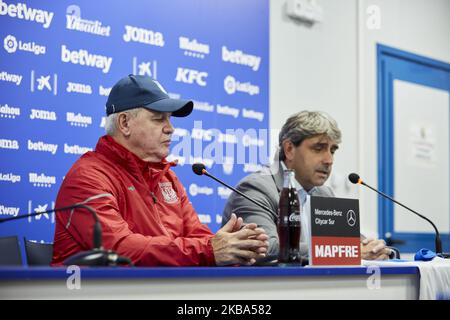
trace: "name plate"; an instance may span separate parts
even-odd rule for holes
[[[309,250],[309,265],[361,265],[360,236],[359,201],[355,199],[336,198],[312,196],[310,200],[310,218],[311,238]]]

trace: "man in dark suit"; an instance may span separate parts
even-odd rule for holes
[[[243,219],[245,223],[255,223],[264,229],[269,237],[269,248],[266,259],[271,260],[277,257],[279,247],[276,223],[279,199],[279,195],[283,186],[283,173],[285,169],[294,169],[297,189],[302,204],[306,203],[307,195],[334,197],[332,189],[324,185],[331,172],[335,153],[341,140],[341,132],[335,120],[323,112],[316,112],[302,111],[288,118],[279,135],[279,150],[272,165],[245,177],[238,184],[237,189],[258,202],[272,209],[272,213],[257,206],[235,192],[231,194],[225,207],[222,218],[222,225],[230,219],[232,212]],[[361,246],[362,258],[368,260],[376,260],[388,259],[390,252],[383,240],[367,239],[362,236]],[[300,252],[306,256],[308,245],[306,241],[305,232],[302,232]],[[302,219],[302,225],[306,221]]]

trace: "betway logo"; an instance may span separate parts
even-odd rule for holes
[[[242,83],[238,81],[232,76],[227,76],[224,80],[224,89],[229,95],[233,94],[237,92],[248,93],[246,94],[252,95],[259,94],[260,90],[261,89],[257,86],[250,83],[251,82]]]
[[[103,36],[110,37],[110,32],[111,26],[103,26],[101,21],[94,20],[94,21],[81,18],[81,10],[79,6],[75,5],[71,5],[67,7],[66,14],[67,12],[66,19],[66,28],[70,30],[74,30],[87,33]]]
[[[10,74],[4,71],[0,73],[0,79],[1,81],[12,82],[16,84],[17,86],[20,85],[21,81],[23,77],[22,75]]]
[[[2,173],[0,171],[0,181],[10,182],[13,183],[20,182],[21,178],[21,176],[19,175],[15,175],[12,173],[6,173],[8,174]]]
[[[265,113],[256,111],[249,109],[243,108],[242,111],[242,117],[244,118],[255,119],[261,122],[262,122],[264,118],[264,114]]]
[[[228,62],[236,64],[238,64],[250,67],[253,71],[257,71],[260,67],[261,57],[253,55],[247,54],[246,54],[240,50],[229,50],[224,46],[222,46],[222,59],[224,62]]]
[[[72,145],[72,146],[65,143],[64,144],[64,153],[68,154],[72,154],[81,155],[89,151],[91,151],[94,149],[86,147],[82,147],[78,145]]]
[[[233,118],[237,118],[239,115],[240,110],[236,108],[230,107],[225,105],[223,106],[219,104],[217,104],[217,113],[220,114],[229,115],[235,117]]]
[[[127,25],[125,25],[125,33],[123,36],[123,40],[126,42],[136,42],[162,47],[165,45],[164,38],[162,33],[151,30],[136,27]]]
[[[43,174],[31,173],[33,172],[29,173],[29,182],[35,186],[52,187],[50,186],[56,184],[56,177],[54,176],[47,176]]]
[[[17,140],[1,139],[0,140],[0,148],[5,149],[11,149],[18,150],[19,148],[19,144]]]
[[[61,45],[61,61],[68,63],[77,64],[96,68],[101,69],[103,73],[108,73],[110,69],[112,62],[113,57],[109,57],[90,53],[86,50],[82,49],[72,51],[68,49],[65,45]]]
[[[88,85],[80,83],[68,82],[67,84],[66,91],[69,93],[73,92],[78,93],[88,94],[92,94],[92,89],[90,85]]]
[[[87,126],[92,124],[92,117],[88,116],[84,116],[80,114],[81,113],[76,114],[72,112],[67,112],[66,115],[66,121],[70,123],[71,125],[76,126],[80,126],[87,127]]]
[[[33,21],[42,24],[43,28],[49,28],[54,14],[53,12],[27,7],[27,5],[22,3],[12,4],[8,4],[0,0],[0,15],[7,15],[13,18],[24,19],[24,20]]]
[[[208,112],[214,112],[215,108],[215,106],[207,102],[203,101],[201,101],[193,100],[194,104],[194,109],[197,110]]]
[[[7,35],[4,39],[4,49],[9,53],[13,53],[17,51],[17,50],[29,52],[36,54],[34,55],[45,54],[46,52],[46,47],[35,43],[36,42],[26,42],[20,41],[22,40],[17,41],[16,37],[12,35]]]
[[[0,205],[0,215],[5,215],[9,216],[16,217],[19,213],[20,208],[16,207],[7,207],[3,205]]]
[[[199,194],[210,195],[213,193],[213,189],[208,187],[201,187],[195,184],[191,184],[189,187],[189,192],[192,196],[196,196]]]
[[[108,87],[106,88],[101,85],[99,87],[99,95],[104,96],[109,96],[110,90],[111,92],[111,87]]]
[[[182,68],[178,67],[176,76],[175,81],[189,84],[193,84],[195,82],[200,86],[206,86],[207,84],[205,80],[208,76],[208,72],[203,72],[191,69]]]
[[[17,108],[8,106],[8,104],[2,105],[0,103],[0,117],[10,118],[14,119],[16,116],[20,116],[20,112],[21,112],[20,108]]]
[[[57,144],[51,144],[45,143],[41,141],[33,142],[30,140],[28,140],[28,150],[33,151],[49,152],[50,153],[53,155],[56,153],[58,146]]]
[[[56,121],[57,119],[56,113],[52,111],[43,110],[35,109],[31,109],[30,118],[31,120],[38,119],[43,120]]]

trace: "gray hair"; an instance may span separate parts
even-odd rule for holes
[[[120,113],[127,113],[130,117],[135,118],[139,113],[142,109],[140,106],[139,108],[135,108],[131,109],[121,112],[110,114],[106,119],[105,124],[105,128],[106,134],[112,136],[116,134],[117,128],[117,119]]]
[[[337,143],[341,143],[341,132],[337,125],[337,122],[330,116],[324,112],[314,111],[301,111],[289,117],[281,130],[279,136],[279,145],[280,149],[279,158],[283,162],[286,158],[282,144],[286,140],[290,140],[295,146],[299,146],[305,139],[315,136],[325,134],[331,139]]]

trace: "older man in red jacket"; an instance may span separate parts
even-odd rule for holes
[[[266,232],[252,223],[241,228],[242,220],[234,217],[214,235],[205,225],[201,224],[179,180],[170,168],[176,164],[165,159],[168,154],[173,130],[170,120],[170,116],[183,117],[189,115],[193,108],[193,102],[170,98],[159,83],[145,76],[130,75],[120,80],[112,89],[106,105],[107,118],[106,126],[107,135],[100,138],[94,151],[86,153],[75,163],[67,174],[58,193],[56,206],[61,207],[77,203],[84,203],[95,209],[103,229],[102,238],[104,247],[128,258],[137,266],[206,266],[239,264],[250,265],[266,253],[268,244]],[[67,258],[91,248],[93,236],[93,218],[85,209],[77,208],[69,213],[56,215],[56,224],[52,265],[62,265]]]

